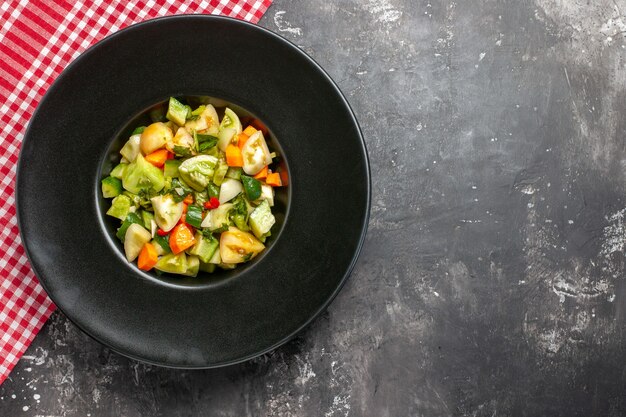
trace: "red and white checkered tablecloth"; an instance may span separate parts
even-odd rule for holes
[[[110,34],[131,24],[166,15],[199,13],[224,15],[257,23],[273,0],[211,0],[191,1],[161,0],[153,1],[131,0],[121,2],[109,0],[79,0],[75,1],[43,0],[3,0],[0,4],[0,130],[0,218],[0,384],[5,380],[32,340],[55,308],[31,270],[19,235],[16,218],[14,187],[19,149],[29,119],[46,90],[67,65],[90,46]]]

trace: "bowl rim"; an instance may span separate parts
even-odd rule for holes
[[[317,62],[294,43],[274,32],[257,24],[234,18],[224,16],[205,14],[178,14],[159,17],[132,24],[109,35],[89,47],[62,70],[43,95],[28,122],[20,148],[16,169],[15,190],[15,201],[17,225],[26,256],[38,282],[45,291],[47,296],[64,315],[70,321],[84,333],[107,348],[123,356],[142,363],[175,369],[213,369],[243,363],[268,353],[290,341],[307,327],[325,311],[342,289],[353,271],[363,247],[367,233],[371,209],[371,170],[367,148],[362,131],[352,108],[336,83],[330,76]],[[62,81],[65,75],[78,63],[95,52],[98,48],[115,40],[124,33],[140,29],[144,26],[156,24],[163,21],[185,20],[194,19],[212,21],[223,21],[257,30],[283,44],[309,62],[324,77],[348,111],[352,122],[356,128],[356,132],[359,137],[366,176],[365,181],[366,206],[358,242],[349,264],[336,288],[314,313],[301,325],[280,340],[269,346],[244,356],[235,359],[203,365],[183,365],[151,360],[111,346],[96,335],[86,330],[68,315],[61,306],[57,305],[49,294],[49,289],[32,261],[29,248],[29,243],[24,239],[23,226],[20,214],[20,174],[23,163],[24,141],[28,139],[31,126],[31,120],[35,118],[41,110],[40,105]]]
[[[259,255],[253,259],[232,270],[237,272],[234,275],[191,284],[178,282],[168,273],[164,273],[166,278],[155,276],[150,271],[143,271],[138,268],[136,262],[131,263],[135,269],[135,273],[159,285],[184,291],[191,291],[221,286],[249,268],[253,268],[256,263],[261,261],[270,254],[275,244],[281,237],[289,218],[293,193],[293,189],[289,186],[280,188],[287,193],[282,223],[272,234],[271,241]],[[135,115],[130,117],[112,137],[113,138],[109,144],[108,152],[103,154],[103,157],[99,164],[99,175],[94,179],[93,190],[96,201],[95,205],[101,232],[113,249],[120,257],[124,258],[124,251],[119,248],[117,239],[109,233],[106,223],[108,219],[105,212],[99,202],[107,199],[102,197],[101,186],[101,179],[109,175],[104,168],[107,158],[110,154],[114,143],[118,138],[122,137],[122,133],[130,127],[132,122],[137,116],[146,114],[150,108],[156,105],[167,103],[166,97],[152,104],[145,111],[138,111]],[[271,133],[267,135],[266,140],[275,140],[278,149],[271,149],[282,154],[289,178],[291,178],[291,171],[288,155],[283,152],[280,141],[265,122],[260,120]],[[228,105],[234,106],[257,118],[259,117],[240,104],[217,97],[207,96],[214,99],[222,100]],[[178,96],[186,99],[192,97],[202,97],[202,95],[194,94],[185,94]],[[219,271],[213,274],[213,278],[232,271]],[[175,276],[180,281],[181,275]],[[223,106],[215,106],[219,108]]]

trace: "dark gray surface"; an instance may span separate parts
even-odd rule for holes
[[[242,365],[208,371],[179,371],[142,365],[110,352],[85,336],[59,314],[54,315],[0,390],[0,416],[193,416],[626,416],[626,283],[624,279],[626,158],[626,4],[623,0],[447,1],[375,0],[370,1],[277,0],[260,23],[296,42],[325,68],[344,91],[360,121],[369,149],[373,173],[373,209],[366,245],[350,281],[326,313],[294,341],[272,353]]]

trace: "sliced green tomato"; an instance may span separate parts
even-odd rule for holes
[[[132,135],[120,151],[120,154],[129,161],[132,163],[140,152],[140,142],[141,134],[136,134]]]
[[[196,205],[188,205],[185,221],[188,224],[196,228],[200,228],[203,220],[202,215],[202,208]]]
[[[218,135],[218,141],[217,146],[221,151],[225,152],[228,145],[230,145],[233,139],[237,133],[236,129],[232,128],[220,128]]]
[[[202,228],[207,228],[211,231],[218,230],[227,227],[231,224],[229,216],[230,211],[233,207],[233,203],[228,203],[224,204],[221,204],[217,209],[211,210],[208,212],[201,225]]]
[[[155,216],[155,220],[158,226],[164,231],[169,232],[178,222],[182,216],[183,212],[183,201],[176,202],[170,194],[153,197],[151,200]]]
[[[110,174],[111,177],[117,178],[121,180],[123,177],[125,170],[128,165],[129,164],[123,163],[121,163],[114,167]]]
[[[108,198],[113,198],[121,194],[123,190],[121,181],[117,178],[111,176],[104,178],[101,182],[101,188],[103,197]]]
[[[171,253],[163,256],[159,260],[155,266],[157,270],[164,272],[176,274],[185,274],[188,268],[187,259],[185,252],[181,252],[175,255]]]
[[[203,191],[208,185],[214,176],[214,172],[217,162],[217,158],[209,155],[197,155],[182,162],[178,169],[180,178],[181,178],[192,188],[197,191]]]
[[[230,227],[228,231],[223,232],[220,237],[220,255],[223,263],[236,264],[245,262],[252,259],[262,251],[265,247],[256,237],[249,233],[240,230],[234,227]]]
[[[158,193],[165,186],[165,181],[163,171],[146,161],[142,155],[138,154],[135,161],[126,168],[123,179],[123,187],[127,190],[137,195],[142,190],[146,191],[150,190]]]
[[[269,204],[265,199],[261,204],[254,209],[250,216],[249,221],[250,226],[255,236],[260,239],[264,237],[270,231],[271,227],[275,224],[275,218],[271,211]]]
[[[191,256],[187,256],[187,267],[183,275],[194,277],[196,277],[199,271],[200,265],[200,261],[198,257],[197,256],[189,255]]]
[[[221,122],[219,127],[218,138],[218,143],[217,145],[220,150],[225,151],[228,146],[232,142],[233,138],[237,135],[242,132],[242,126],[240,121],[237,115],[230,109],[226,107],[224,116]]]
[[[261,131],[257,131],[248,139],[242,149],[243,163],[243,171],[249,175],[255,175],[264,168],[264,167],[272,162],[272,159],[267,144]]]
[[[194,120],[190,120],[185,123],[185,127],[190,131],[195,131],[205,133],[214,136],[218,134],[219,130],[219,121],[217,113],[213,105],[208,104],[204,108],[201,113],[198,114],[198,118]],[[193,111],[191,115],[196,115],[197,111]]]
[[[133,223],[128,228],[125,234],[124,241],[124,249],[127,260],[131,262],[135,260],[139,254],[145,243],[148,243],[152,237],[149,231],[139,224]]]
[[[235,129],[236,134],[242,133],[242,125],[238,117],[234,111],[227,107],[223,118],[220,124],[220,129],[230,128]]]
[[[108,215],[117,218],[122,221],[126,218],[131,208],[131,200],[127,195],[122,194],[115,197],[112,201],[111,206],[106,213]]]
[[[188,108],[174,97],[170,97],[168,106],[168,110],[166,116],[167,119],[179,125],[180,126],[184,126],[187,116],[191,113]]]
[[[225,179],[220,188],[219,199],[219,203],[223,204],[231,200],[244,190],[241,182],[233,179]]]
[[[205,129],[197,129],[200,131],[207,134],[215,136],[219,133],[219,119],[216,111],[213,105],[207,104],[205,109],[201,116],[206,120],[207,126]]]
[[[256,179],[246,175],[241,175],[241,180],[246,196],[250,202],[258,199],[261,195],[261,183]]]

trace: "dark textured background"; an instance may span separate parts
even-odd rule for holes
[[[208,371],[180,371],[147,366],[116,355],[81,333],[59,313],[53,316],[0,390],[0,416],[325,416],[626,416],[626,282],[624,278],[624,252],[626,241],[626,2],[622,0],[496,0],[458,1],[364,0],[358,1],[276,0],[260,24],[294,41],[322,65],[343,89],[361,124],[370,154],[373,176],[372,218],[363,252],[349,282],[327,312],[294,341],[272,353],[241,365]]]

